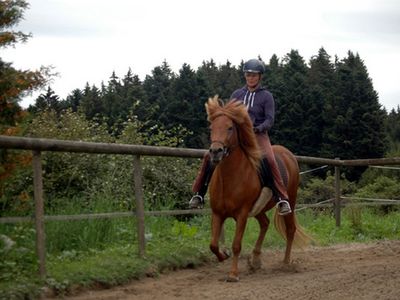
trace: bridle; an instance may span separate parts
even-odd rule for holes
[[[211,140],[211,145],[214,144],[220,144],[222,147],[222,152],[223,150],[222,157],[224,158],[228,156],[235,148],[239,146],[240,142],[239,140],[239,136],[237,133],[238,131],[237,126],[237,125],[234,121],[233,125],[234,124],[232,132],[229,135],[228,140],[232,139],[235,130],[238,141],[235,145],[227,146],[224,141],[218,140]],[[209,151],[211,152],[211,147]],[[220,150],[219,148],[218,150]]]
[[[215,143],[220,144],[222,145],[223,157],[225,157],[229,155],[230,151],[231,148],[227,147],[224,142],[217,140],[212,140],[211,143],[211,145]],[[211,152],[211,148],[209,151]]]

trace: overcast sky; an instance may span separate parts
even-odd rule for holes
[[[260,56],[267,62],[274,53],[281,59],[292,49],[298,50],[306,62],[323,46],[332,58],[337,55],[340,59],[346,57],[348,50],[359,53],[366,65],[381,104],[389,110],[400,105],[400,0],[305,0],[301,1],[273,0],[236,1],[208,0],[195,1],[187,0],[114,0],[110,1],[94,0],[28,0],[30,7],[25,13],[25,19],[17,27],[26,33],[31,32],[33,36],[27,43],[3,50],[1,57],[6,61],[13,62],[15,67],[25,69],[37,69],[42,65],[52,65],[59,74],[51,86],[60,98],[64,98],[75,88],[83,89],[87,82],[100,86],[101,81],[107,82],[113,70],[120,77],[124,76],[129,68],[142,79],[165,60],[176,74],[184,63],[188,63],[195,71],[206,60],[214,59],[218,65],[228,61],[237,66],[241,61]],[[34,102],[31,96],[20,104],[25,107]]]

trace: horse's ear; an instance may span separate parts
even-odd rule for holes
[[[225,101],[223,99],[219,98],[218,94],[216,94],[213,98],[209,98],[212,99],[213,102],[215,102],[215,104],[222,108],[223,107],[225,106]]]
[[[210,97],[206,103],[205,105],[206,111],[207,112],[209,121],[210,121],[211,117],[211,116],[220,106],[219,102],[219,98],[218,95],[213,96],[215,97]]]
[[[211,100],[212,101],[216,104],[219,104],[219,97],[216,93],[216,95],[213,96],[215,97],[210,98],[209,101]]]

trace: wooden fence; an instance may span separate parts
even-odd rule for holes
[[[0,148],[13,149],[32,150],[33,156],[35,217],[0,217],[0,223],[10,223],[34,221],[36,229],[36,249],[39,260],[39,273],[42,278],[46,277],[45,220],[76,220],[98,218],[108,218],[128,216],[136,216],[137,221],[138,251],[140,256],[145,255],[145,230],[144,219],[145,215],[171,215],[209,213],[209,210],[182,210],[145,212],[142,185],[142,177],[141,156],[162,156],[196,158],[202,158],[206,150],[148,146],[140,145],[97,143],[34,138],[4,136],[0,135]],[[83,153],[110,154],[117,154],[134,155],[133,167],[136,208],[134,212],[120,212],[74,215],[44,216],[42,165],[41,155],[42,151],[76,152]],[[335,166],[335,196],[332,200],[335,214],[336,225],[340,227],[341,213],[341,198],[340,187],[340,167],[345,166],[395,165],[400,165],[400,157],[375,159],[342,160],[300,156],[296,156],[299,163]],[[319,206],[314,204],[307,207]]]

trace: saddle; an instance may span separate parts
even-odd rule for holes
[[[273,176],[266,158],[262,158],[264,159],[261,159],[261,169],[260,167],[259,174],[260,182],[263,187],[268,187],[272,189],[274,189],[274,183]],[[282,159],[280,155],[278,154],[276,155],[275,156],[275,160],[279,170],[284,185],[287,186],[288,184],[288,177],[286,169]]]
[[[265,158],[261,162],[261,167],[259,172],[259,176],[261,183],[263,187],[257,200],[252,209],[247,216],[253,217],[259,213],[268,203],[276,193],[272,191],[275,189],[272,174],[268,165]],[[288,177],[286,169],[280,155],[275,155],[275,159],[280,173],[284,184],[286,187],[288,184]]]

